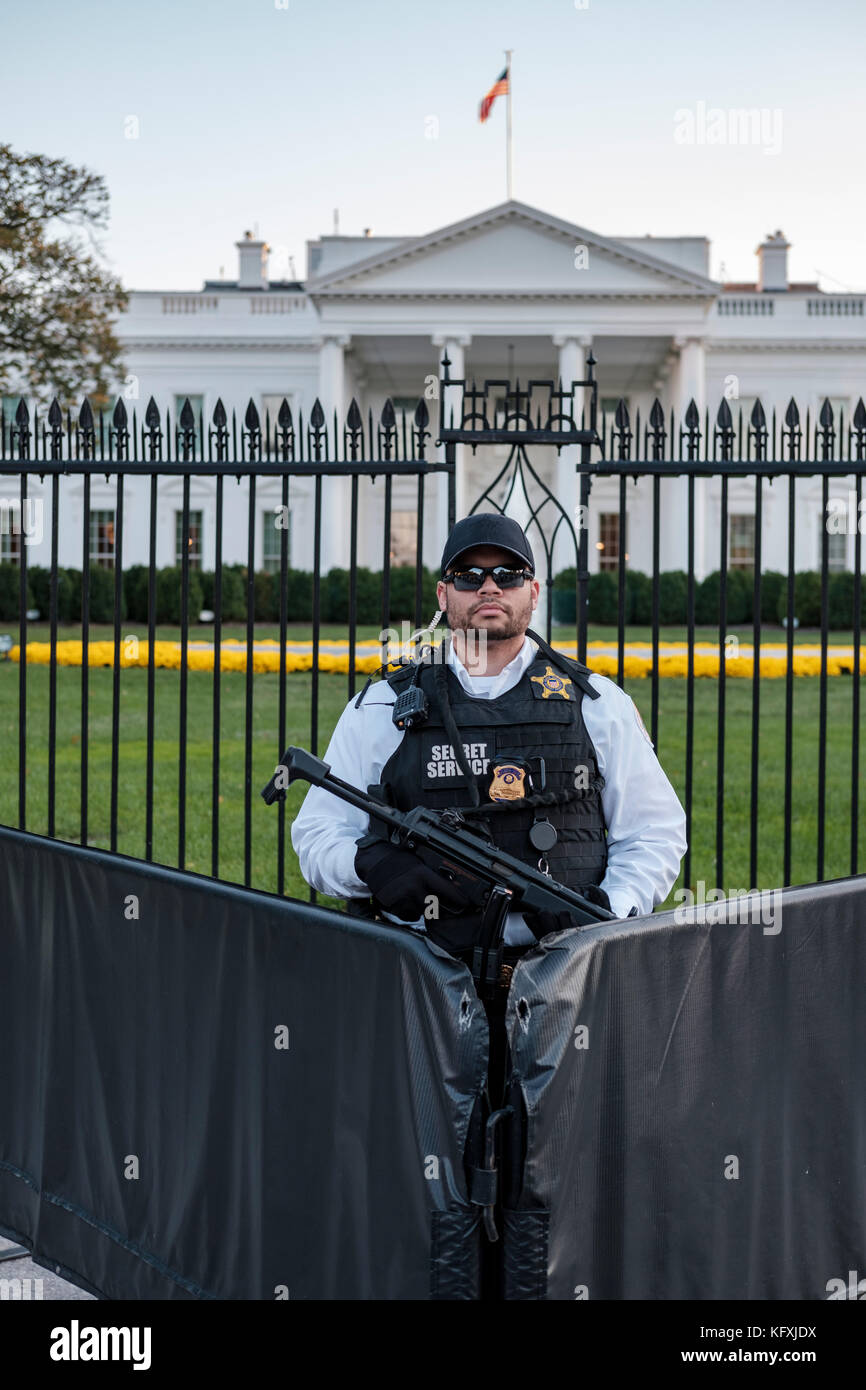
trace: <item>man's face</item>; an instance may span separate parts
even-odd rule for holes
[[[533,611],[537,605],[540,588],[538,580],[525,580],[520,588],[499,589],[491,575],[487,575],[478,591],[458,591],[453,584],[440,581],[437,587],[438,600],[451,630],[476,631],[485,633],[487,642],[506,640],[523,635],[530,624]],[[460,554],[456,564],[449,567],[463,569],[475,566],[491,567],[501,565],[511,568],[523,568],[522,562],[510,552],[494,547],[479,547]]]

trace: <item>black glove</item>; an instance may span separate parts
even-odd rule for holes
[[[579,887],[576,891],[578,892],[589,901],[594,904],[602,907],[609,911],[612,911],[611,904],[607,892],[598,886],[591,884]]]
[[[538,939],[554,932],[573,928],[575,924],[573,917],[566,907],[559,910],[546,910],[526,915],[525,919],[528,925]],[[606,891],[595,885],[583,885],[575,890],[589,901],[611,912],[611,905]]]
[[[374,836],[368,835],[359,840],[354,863],[356,875],[368,885],[376,902],[381,909],[407,921],[413,921],[424,915],[431,897],[436,899],[437,915],[457,915],[481,907],[487,886],[467,874],[464,878],[456,867],[452,870],[444,865],[438,857],[421,848],[411,850]]]

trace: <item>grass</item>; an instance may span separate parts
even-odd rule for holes
[[[725,890],[778,887],[783,881],[784,680],[760,681],[758,879],[749,883],[749,835],[752,681],[730,679],[727,683],[726,752],[724,786],[725,829],[723,883]],[[277,812],[258,797],[281,752],[278,736],[278,676],[257,675],[254,680],[251,798],[251,886],[269,891],[277,890]],[[803,676],[794,682],[792,882],[816,880],[819,681]],[[223,672],[220,756],[220,878],[244,882],[245,675]],[[190,672],[188,679],[186,842],[184,867],[206,875],[211,873],[212,673]],[[128,669],[121,672],[117,850],[136,857],[145,857],[146,670]],[[841,676],[828,680],[826,835],[825,879],[850,873],[852,680]],[[715,830],[716,815],[717,681],[695,681],[694,764],[691,881],[716,885]],[[176,671],[155,671],[154,860],[175,867],[178,863],[178,815],[179,677]],[[56,837],[78,843],[80,831],[81,668],[57,669]],[[106,668],[90,668],[88,844],[110,848],[110,787],[113,672]],[[26,829],[47,834],[49,669],[31,665],[27,671]],[[0,661],[0,823],[18,826],[18,664]],[[682,801],[685,795],[686,681],[661,680],[658,757]],[[288,676],[286,742],[311,747],[311,674],[299,673]],[[323,754],[332,729],[351,692],[347,675],[320,675],[318,752]],[[285,892],[308,898],[287,834]],[[649,727],[651,686],[645,679],[625,682]],[[286,822],[295,814],[306,789],[302,783],[290,789]],[[866,815],[861,816],[859,863],[866,861]],[[245,636],[241,624],[227,627],[224,636]],[[665,640],[682,640],[682,631],[667,628]],[[345,636],[344,628],[323,629],[322,636]],[[256,629],[256,638],[277,634],[264,626]],[[814,641],[816,634],[797,632],[797,641]],[[110,630],[97,629],[91,636],[110,636]],[[124,635],[141,629],[124,625]]]

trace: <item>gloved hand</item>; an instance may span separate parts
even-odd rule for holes
[[[575,924],[574,919],[567,908],[559,910],[542,911],[532,914],[527,914],[525,920],[537,939],[554,932],[573,928]],[[613,911],[606,891],[595,885],[584,885],[575,890],[589,901],[608,910]]]
[[[576,890],[590,902],[602,907],[609,911],[613,911],[611,905],[607,892],[597,885],[590,884],[581,887]]]
[[[412,850],[371,835],[359,839],[354,864],[356,874],[368,885],[379,908],[406,921],[413,921],[424,915],[431,896],[437,900],[437,915],[458,914],[478,909],[483,901],[485,886],[467,874],[465,878],[443,866],[438,858],[422,848]]]

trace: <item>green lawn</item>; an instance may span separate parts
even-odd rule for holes
[[[724,889],[749,888],[749,825],[752,680],[728,679],[727,686]],[[761,680],[758,888],[778,887],[783,877],[784,680]],[[277,675],[257,675],[254,680],[251,886],[276,891],[277,812],[257,795],[271,774],[279,754]],[[819,680],[802,676],[795,681],[793,882],[812,882],[816,877]],[[245,675],[223,672],[220,804],[220,877],[243,882]],[[191,672],[188,678],[187,807],[186,868],[210,874],[212,698],[212,674]],[[828,721],[825,879],[849,874],[852,680],[839,676],[828,681]],[[145,728],[147,671],[131,668],[121,673],[121,731],[117,849],[138,858],[144,855]],[[715,885],[717,682],[704,679],[695,681],[695,755],[691,880]],[[154,859],[169,865],[177,865],[179,677],[176,671],[156,670]],[[81,668],[60,668],[57,674],[58,702],[56,771],[57,837],[79,841]],[[109,816],[112,671],[105,668],[90,668],[89,844],[109,848]],[[27,830],[47,833],[48,711],[49,668],[31,665],[27,671]],[[18,664],[0,660],[0,823],[18,826]],[[680,797],[685,796],[686,680],[668,679],[660,681],[659,757]],[[310,747],[311,674],[288,676],[286,742]],[[350,693],[346,675],[319,676],[319,754]],[[625,684],[650,726],[650,681],[636,680]],[[288,842],[286,892],[296,896],[308,896]],[[866,866],[866,808],[861,804],[860,867]],[[290,792],[289,815],[294,813],[306,789],[300,784]],[[243,636],[243,627],[234,624],[224,635]],[[815,633],[797,633],[798,640],[814,641]],[[274,635],[267,628],[256,628],[256,637]],[[343,630],[333,627],[326,635],[343,636]],[[666,629],[669,641],[683,634]]]

